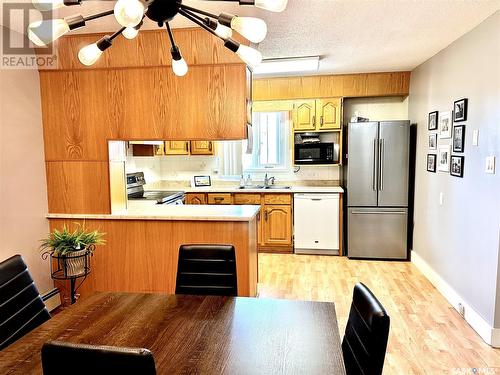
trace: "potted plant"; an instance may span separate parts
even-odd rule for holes
[[[61,230],[54,229],[46,238],[42,239],[41,250],[45,250],[53,259],[57,260],[58,267],[64,274],[64,278],[75,277],[86,274],[89,268],[89,258],[93,253],[95,246],[105,244],[105,240],[103,238],[104,234],[96,230],[90,231],[86,230],[85,226],[76,222],[76,228],[71,232],[65,224]]]

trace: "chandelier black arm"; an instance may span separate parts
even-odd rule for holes
[[[182,3],[178,3],[180,8],[180,10],[186,10],[192,12],[193,12],[216,19],[220,18],[218,17],[220,16],[201,10],[197,9],[193,7],[188,6]]]
[[[188,13],[183,9],[179,9],[179,14],[183,15],[186,18],[195,23],[217,37],[221,39],[215,32],[214,30],[213,30],[202,22]]]
[[[123,32],[126,28],[127,27],[123,27],[121,28],[110,36],[110,40],[113,40],[114,39]]]
[[[102,12],[92,15],[83,17],[84,21],[87,21],[92,20],[106,16],[113,14],[114,14],[114,9],[110,10]]]
[[[176,44],[170,27],[169,22],[166,22],[166,27],[169,38],[170,39],[171,47],[174,48],[176,47]]]

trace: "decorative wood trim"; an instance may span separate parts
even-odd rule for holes
[[[253,101],[277,100],[300,99],[310,99],[336,97],[356,97],[379,96],[405,96],[409,94],[409,90],[410,72],[391,72],[387,73],[368,73],[356,74],[311,76],[256,79],[253,82]]]

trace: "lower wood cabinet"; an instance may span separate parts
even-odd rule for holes
[[[281,193],[186,193],[186,204],[218,204],[225,205],[229,204],[244,205],[260,205],[261,209],[257,219],[258,231],[258,243],[260,251],[270,252],[289,253],[293,251],[293,215],[292,194]]]
[[[189,193],[187,194],[186,195],[186,201],[185,203],[189,205],[200,205],[207,204],[206,194],[204,193]]]
[[[292,205],[266,205],[263,207],[262,230],[263,239],[262,244],[264,246],[273,246],[277,245],[288,246],[292,245]]]

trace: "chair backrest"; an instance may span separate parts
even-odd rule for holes
[[[0,350],[6,347],[27,333],[40,325],[50,319],[50,315],[43,302],[25,263],[20,255],[16,255],[0,263]]]
[[[44,344],[41,352],[43,372],[44,375],[65,375],[70,374],[75,375],[126,374],[155,375],[156,373],[154,358],[152,354],[149,350],[140,348],[129,348],[106,346],[97,346],[91,345],[70,343],[58,341],[52,341]]]
[[[383,367],[389,333],[390,319],[386,311],[377,299],[367,287],[363,283],[359,283],[354,287],[353,298],[342,346],[343,356],[347,374],[372,375],[382,374]]]
[[[179,250],[179,254],[176,285],[176,294],[220,295],[234,296],[237,295],[237,281],[235,251],[234,246],[228,245],[182,245]]]

